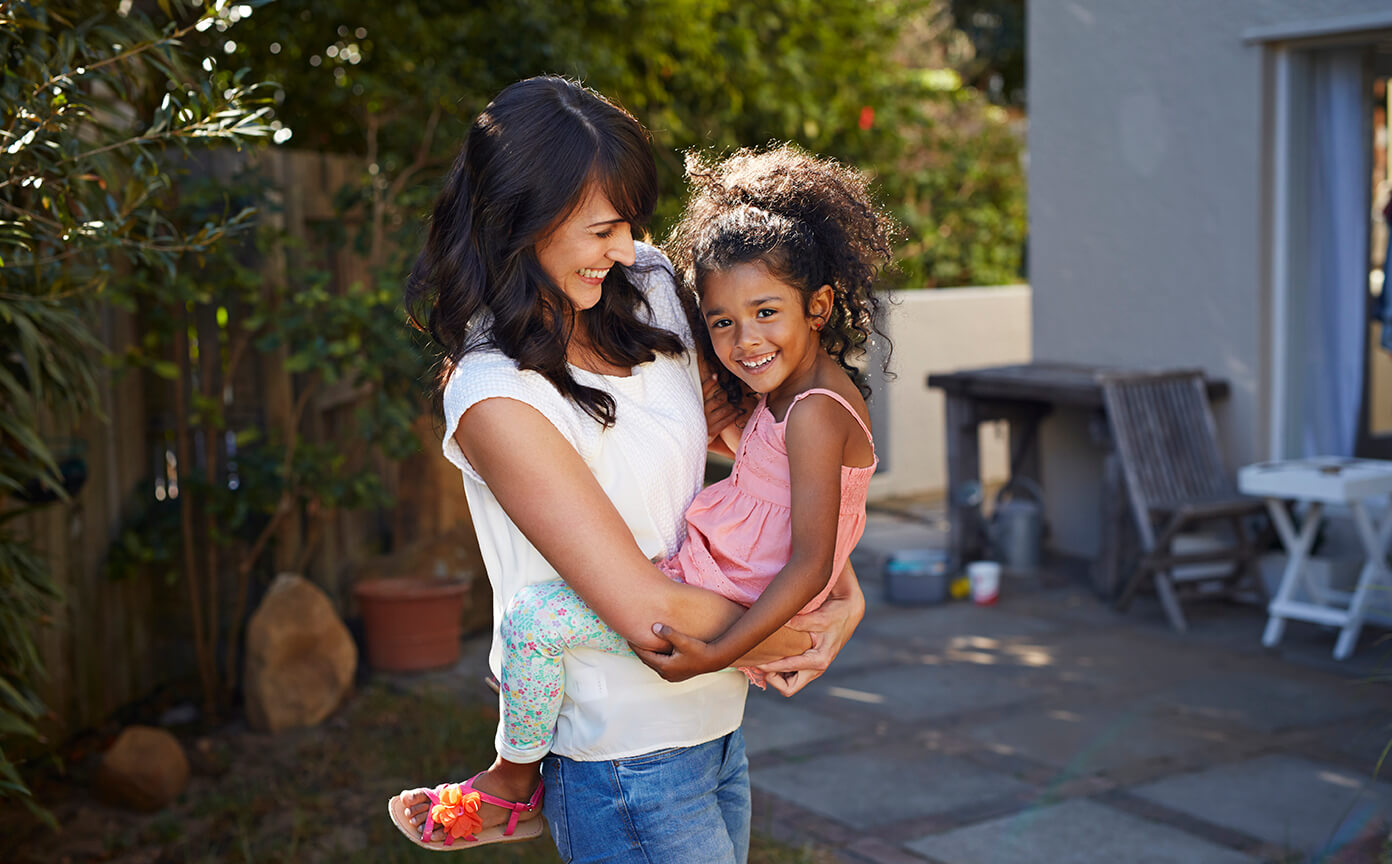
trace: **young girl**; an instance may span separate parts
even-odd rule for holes
[[[676,555],[658,564],[671,578],[706,587],[749,607],[721,636],[704,643],[656,622],[653,631],[673,644],[670,654],[633,650],[670,682],[727,668],[796,614],[819,607],[864,529],[867,485],[877,463],[864,398],[853,380],[858,371],[847,360],[872,336],[878,306],[870,287],[890,256],[889,223],[870,202],[864,179],[855,171],[785,146],[761,152],[742,151],[714,167],[687,158],[694,193],[672,240],[673,259],[691,298],[706,352],[720,361],[720,382],[732,404],[758,396],[742,434],[728,426],[720,440],[735,460],[732,476],[701,491],[686,513],[687,538]],[[517,832],[519,817],[535,809],[543,795],[536,765],[550,747],[563,697],[561,653],[581,646],[622,653],[631,647],[560,581],[529,586],[515,595],[500,626],[506,649],[500,680],[503,721],[496,744],[500,756],[490,769],[463,783],[426,791],[433,805],[421,831],[412,826],[397,795],[389,805],[394,822],[414,841],[427,846],[438,824],[445,844],[455,849],[534,836],[536,831]],[[534,790],[526,801],[509,801],[474,788],[482,778],[491,789]],[[747,668],[750,679],[763,686],[764,674]],[[796,689],[787,681],[774,680],[778,689]]]

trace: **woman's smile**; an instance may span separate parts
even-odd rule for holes
[[[599,269],[591,268],[582,268],[576,271],[582,281],[593,286],[597,286],[601,284],[608,273],[610,268]]]
[[[600,190],[590,187],[575,211],[551,231],[536,247],[538,261],[547,275],[577,309],[590,309],[601,300],[603,283],[614,263],[629,266],[634,263],[635,249],[631,229]]]

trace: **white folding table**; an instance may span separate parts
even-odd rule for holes
[[[1263,644],[1271,648],[1281,640],[1287,618],[1340,627],[1333,657],[1342,661],[1351,654],[1363,623],[1373,611],[1373,592],[1381,592],[1384,607],[1392,589],[1392,576],[1386,559],[1392,543],[1392,505],[1386,509],[1380,523],[1369,513],[1368,500],[1392,493],[1392,462],[1360,459],[1317,457],[1308,459],[1259,463],[1239,469],[1238,486],[1243,493],[1265,498],[1273,523],[1289,556],[1276,596],[1271,599]],[[1349,507],[1366,559],[1352,593],[1313,583],[1307,577],[1306,568],[1312,544],[1324,516],[1325,504],[1340,503]],[[1299,532],[1295,528],[1286,504],[1289,500],[1308,504]]]

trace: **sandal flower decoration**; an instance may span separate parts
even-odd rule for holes
[[[471,837],[482,827],[481,818],[477,815],[481,804],[480,793],[476,791],[462,792],[459,784],[452,784],[441,788],[438,795],[439,803],[432,806],[430,813],[431,819],[441,826],[452,839],[459,839]]]

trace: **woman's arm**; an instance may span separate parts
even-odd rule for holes
[[[685,633],[708,639],[721,634],[743,611],[743,607],[710,591],[674,582],[662,574],[639,550],[628,527],[575,449],[537,410],[518,400],[494,397],[475,404],[462,417],[454,438],[514,523],[562,577],[609,626],[637,647],[665,650],[670,646],[652,631],[654,621],[670,622]]]
[[[838,404],[827,398],[816,398],[804,400],[789,418],[786,437],[791,483],[791,558],[745,613],[720,636],[712,640],[689,639],[677,628],[656,630],[673,645],[673,650],[664,658],[640,656],[668,680],[677,681],[734,664],[779,629],[821,592],[831,578],[841,499],[841,468],[851,427],[850,418]]]
[[[738,666],[755,666],[768,674],[767,682],[785,696],[791,696],[821,675],[830,665],[853,634],[865,613],[865,600],[852,565],[847,562],[826,600],[814,611],[796,616],[757,647],[736,662]],[[695,640],[669,628],[659,628],[659,636],[678,643],[673,650],[692,650]],[[636,649],[639,658],[659,672],[668,654]]]

